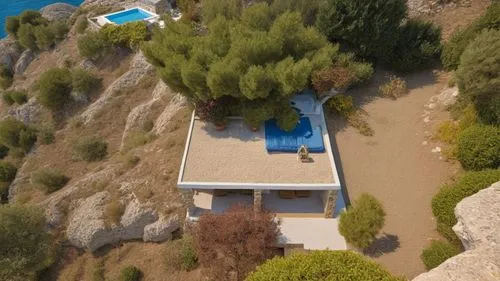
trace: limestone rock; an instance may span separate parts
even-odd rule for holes
[[[26,124],[32,124],[40,122],[40,115],[42,111],[41,105],[37,102],[36,98],[31,98],[28,102],[24,104],[17,107],[12,107],[8,109],[8,114],[22,122]]]
[[[458,222],[453,229],[464,245],[465,249],[472,249],[484,245],[500,245],[500,182],[494,184],[490,187],[482,190],[458,203],[455,209],[455,215],[457,218]]]
[[[180,224],[178,216],[174,216],[167,219],[163,215],[157,221],[153,223],[146,226],[144,230],[143,240],[147,242],[159,242],[167,240],[171,238],[173,232],[180,228]]]
[[[0,41],[0,64],[2,64],[6,65],[9,69],[14,70],[15,65],[17,61],[21,55],[21,51],[14,40],[8,39],[3,39],[1,40]]]
[[[96,69],[97,68],[95,64],[92,60],[88,59],[84,59],[79,63],[79,67],[87,71],[92,71]]]
[[[69,18],[77,8],[76,7],[66,3],[53,3],[55,4],[48,5],[44,7],[40,10],[43,17],[51,21],[58,20],[63,20]]]
[[[104,92],[99,99],[89,106],[81,115],[82,121],[86,124],[93,120],[94,116],[104,107],[117,92],[124,90],[131,89],[137,86],[142,79],[148,75],[152,74],[154,70],[154,67],[148,63],[142,52],[138,52],[134,57],[130,65],[130,69],[111,84]]]
[[[185,97],[180,94],[176,94],[172,99],[169,104],[168,104],[160,115],[155,122],[154,126],[152,131],[157,135],[161,134],[165,130],[176,113],[187,105],[187,101]]]
[[[35,57],[34,53],[30,50],[25,50],[21,55],[16,64],[15,63],[14,72],[15,74],[22,75],[34,59]]]
[[[424,273],[416,277],[413,281],[496,281],[500,280],[500,245],[494,246],[484,246],[471,250],[465,252],[449,259],[437,267],[426,273]]]

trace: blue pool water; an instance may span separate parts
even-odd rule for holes
[[[20,14],[23,10],[30,9],[38,10],[47,5],[59,2],[67,3],[75,6],[79,6],[84,0],[0,0],[0,38],[6,37],[6,33],[4,29],[5,21],[6,17]]]
[[[136,21],[145,19],[153,16],[153,15],[147,12],[137,8],[133,8],[135,9],[128,10],[114,14],[106,16],[106,20],[107,19],[112,22],[118,24],[124,24],[124,23]]]

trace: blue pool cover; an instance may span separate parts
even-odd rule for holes
[[[106,16],[105,17],[110,21],[119,25],[124,23],[136,21],[145,19],[153,16],[153,15],[147,12],[137,8],[127,10]]]
[[[268,152],[296,152],[301,145],[306,145],[309,149],[310,152],[321,153],[325,151],[323,140],[321,127],[317,126],[313,128],[308,117],[302,117],[294,130],[287,132],[280,129],[277,124],[275,119],[272,119],[265,122],[265,134],[266,148]]]

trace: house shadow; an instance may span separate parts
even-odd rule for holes
[[[398,236],[396,235],[384,233],[384,234],[376,239],[368,248],[363,251],[364,254],[369,256],[372,257],[379,257],[387,253],[393,252],[400,247],[400,242]]]

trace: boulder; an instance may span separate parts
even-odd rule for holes
[[[14,67],[14,73],[20,75],[22,75],[34,59],[35,57],[34,53],[30,50],[25,50],[21,55]]]
[[[175,116],[176,113],[187,105],[187,99],[180,94],[176,94],[171,100],[157,119],[152,130],[155,134],[160,135],[167,128],[170,123],[171,119]]]
[[[40,11],[43,17],[51,21],[56,20],[63,20],[69,18],[77,8],[77,7],[71,5],[66,3],[56,3],[45,6]]]
[[[167,218],[159,218],[158,213],[146,204],[141,204],[136,198],[128,203],[120,220],[120,225],[111,225],[107,222],[104,214],[109,195],[107,192],[103,191],[95,194],[81,201],[78,207],[71,214],[67,230],[67,234],[69,242],[76,247],[89,249],[90,251],[94,251],[105,245],[119,243],[120,241],[140,239],[147,241],[162,241],[171,238],[171,232],[179,229],[179,223],[177,217]]]
[[[494,184],[490,187],[482,190],[458,203],[455,209],[455,215],[458,221],[453,229],[462,242],[466,250],[476,248],[483,245],[500,245],[500,182]]]
[[[22,122],[26,124],[34,124],[40,122],[40,117],[42,110],[42,106],[37,102],[36,98],[31,98],[28,102],[24,104],[17,107],[12,107],[8,109],[8,114]]]
[[[16,40],[7,39],[3,39],[1,40],[0,41],[0,64],[6,65],[9,69],[14,70],[15,65],[17,61],[21,55],[22,51],[21,50],[17,45],[15,41]]]

